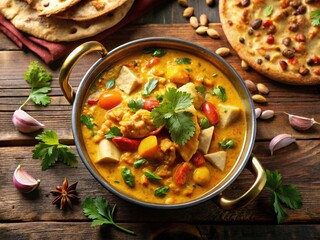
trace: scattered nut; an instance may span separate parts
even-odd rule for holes
[[[230,49],[225,47],[220,47],[222,48],[218,48],[216,51],[217,54],[223,57],[228,56],[230,53]]]
[[[266,103],[267,102],[266,98],[259,94],[256,94],[252,96],[253,101],[259,103]]]
[[[242,70],[243,68],[246,72],[249,68],[249,66],[246,61],[242,60],[241,59],[241,64]]]
[[[207,33],[208,27],[204,26],[200,26],[196,29],[196,33],[202,35]]]
[[[208,19],[207,15],[203,14],[201,14],[199,18],[200,22],[200,25],[205,26],[209,25],[208,24]]]
[[[262,83],[258,83],[257,86],[256,86],[259,92],[260,93],[266,95],[269,93],[269,89],[263,84]]]
[[[188,7],[184,10],[183,15],[183,17],[191,17],[192,16],[194,12],[194,8],[192,7]]]
[[[191,16],[190,19],[190,23],[193,28],[198,28],[199,25],[198,20],[195,16]]]
[[[255,93],[257,92],[257,88],[255,84],[255,83],[250,80],[245,80],[244,82],[246,86],[250,92]]]
[[[262,112],[261,108],[255,108],[255,113],[256,119],[259,118]]]
[[[272,110],[266,110],[262,112],[260,116],[260,118],[266,120],[266,119],[270,119],[270,118],[274,117],[274,111]]]
[[[188,7],[188,0],[178,0],[178,4],[181,6],[186,7]]]
[[[212,6],[214,4],[214,0],[206,0],[206,4],[209,6]]]
[[[219,33],[214,29],[210,28],[208,28],[207,32],[208,36],[214,39],[219,39],[220,37]]]

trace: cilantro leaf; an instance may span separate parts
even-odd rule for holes
[[[320,8],[319,8],[316,10],[311,12],[310,15],[311,20],[312,18],[311,24],[314,26],[320,26]]]
[[[160,197],[161,198],[165,197],[168,192],[170,189],[168,186],[162,186],[164,187],[159,187],[155,189],[154,194],[156,197]]]
[[[84,215],[86,216],[93,221],[91,224],[92,227],[100,225],[107,224],[112,225],[125,232],[131,234],[135,234],[134,232],[123,227],[114,222],[114,213],[116,206],[115,204],[112,208],[107,201],[102,197],[98,197],[94,199],[90,197],[87,197],[84,201],[82,205]]]
[[[265,187],[269,189],[273,192],[273,202],[274,210],[277,215],[277,222],[279,223],[283,223],[287,215],[281,204],[283,204],[288,207],[294,209],[301,208],[302,204],[301,195],[298,189],[292,185],[282,185],[282,178],[278,171],[276,169],[272,174],[267,168],[266,171],[267,181]]]
[[[212,91],[212,93],[220,98],[222,102],[224,102],[227,100],[227,96],[226,93],[225,88],[221,87],[223,86],[219,86],[215,88]]]
[[[131,99],[128,104],[128,106],[132,111],[136,111],[142,108],[144,104],[144,101],[141,99],[135,100]]]
[[[268,17],[271,16],[271,15],[273,11],[273,6],[269,6],[265,8],[263,12],[264,16]]]
[[[106,89],[110,89],[114,87],[115,83],[115,79],[113,78],[109,80],[106,82]]]
[[[195,88],[197,92],[202,93],[200,94],[205,94],[206,90],[206,87],[204,86],[196,86]]]
[[[33,153],[32,157],[35,159],[42,159],[41,167],[42,165],[42,170],[46,170],[50,167],[54,165],[58,161],[63,162],[63,163],[72,167],[77,167],[77,162],[76,155],[71,151],[69,146],[60,143],[57,135],[55,131],[51,130],[46,130],[42,133],[35,137],[39,140],[42,141],[36,145],[34,150],[32,151]]]
[[[181,145],[185,144],[194,134],[195,130],[195,124],[192,119],[193,115],[192,113],[187,111],[183,111],[192,105],[193,100],[190,94],[186,92],[179,91],[175,88],[169,88],[163,96],[163,100],[158,107],[154,108],[151,112],[151,117],[153,120],[155,125],[158,127],[165,125],[169,132],[172,140]]]
[[[205,117],[201,119],[200,123],[200,127],[203,129],[209,128],[210,127],[210,123],[208,119]]]
[[[37,105],[41,105],[45,106],[49,104],[51,100],[51,98],[46,94],[52,89],[49,87],[43,87],[31,92],[29,96],[30,99]]]
[[[157,87],[158,81],[157,79],[152,79],[148,81],[144,86],[144,88],[141,94],[143,95],[141,96],[149,96],[156,87]]]
[[[92,120],[95,118],[91,115],[85,116],[87,115],[82,114],[80,117],[80,122],[84,124],[85,124],[86,127],[90,130],[91,130],[92,134],[95,135],[94,126],[97,126],[97,124],[92,122]]]
[[[144,174],[147,178],[148,179],[152,181],[157,181],[162,180],[162,178],[156,174],[147,170],[144,172]]]
[[[105,137],[108,139],[110,139],[116,136],[122,136],[122,134],[120,130],[117,126],[112,126],[114,127],[111,127],[109,131],[105,134]]]
[[[180,65],[183,64],[191,64],[191,59],[189,58],[180,58],[176,60],[175,63],[180,64]]]

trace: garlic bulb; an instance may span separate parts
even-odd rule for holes
[[[269,148],[271,152],[271,155],[273,155],[273,152],[279,149],[287,146],[294,142],[296,142],[296,140],[292,135],[286,134],[280,134],[278,135],[272,139],[269,145]]]
[[[27,133],[35,132],[36,131],[43,128],[44,126],[45,125],[35,119],[27,113],[24,111],[20,109],[19,109],[15,111],[12,118],[12,121],[15,126],[20,132]]]
[[[315,124],[320,124],[320,123],[314,120],[314,118],[308,118],[300,116],[290,114],[286,113],[284,114],[287,114],[289,118],[289,122],[292,127],[297,130],[302,131],[308,130],[310,128]]]
[[[13,182],[15,186],[18,190],[22,192],[27,193],[31,192],[38,188],[39,184],[40,186],[40,182],[39,178],[38,180],[35,179],[24,170],[21,166],[22,165],[18,165],[18,166],[14,172],[13,177]]]

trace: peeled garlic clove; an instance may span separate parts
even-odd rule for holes
[[[256,118],[259,118],[262,112],[262,109],[260,108],[255,108],[255,114]]]
[[[40,180],[39,179],[37,180],[35,179],[24,170],[21,166],[22,165],[18,165],[18,166],[14,172],[13,177],[13,182],[16,188],[20,191],[25,193],[29,193],[37,189],[40,184]]]
[[[269,145],[269,148],[271,152],[271,155],[273,155],[273,152],[277,150],[285,147],[289,145],[294,142],[296,142],[296,140],[292,135],[286,134],[280,134],[278,135],[272,139]]]
[[[20,109],[19,109],[15,111],[12,118],[12,121],[15,126],[20,132],[27,133],[35,132],[36,131],[43,128],[44,126],[45,125],[41,123],[24,111]]]
[[[302,131],[307,130],[313,126],[315,124],[320,124],[313,119],[315,118],[308,118],[300,116],[290,114],[286,113],[289,117],[289,122],[292,127],[297,130]]]
[[[274,111],[272,110],[266,110],[262,112],[260,116],[260,118],[266,120],[271,118],[274,117]]]

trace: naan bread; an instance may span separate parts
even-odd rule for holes
[[[36,10],[37,10],[39,15],[43,15],[50,16],[50,15],[59,13],[64,11],[80,1],[81,0],[25,0]]]
[[[127,0],[127,2],[112,12],[112,14],[106,14],[92,20],[81,22],[70,20],[59,19],[52,17],[39,16],[37,11],[33,9],[27,3],[20,0],[0,0],[0,11],[5,17],[11,21],[14,26],[18,29],[36,37],[50,41],[56,42],[69,41],[73,41],[93,36],[115,25],[123,19],[130,9],[134,1],[135,0]]]
[[[127,0],[82,0],[82,1],[64,12],[58,14],[56,17],[66,19],[71,19],[77,21],[83,21],[92,19],[100,16],[112,11],[117,8],[124,4]]]

